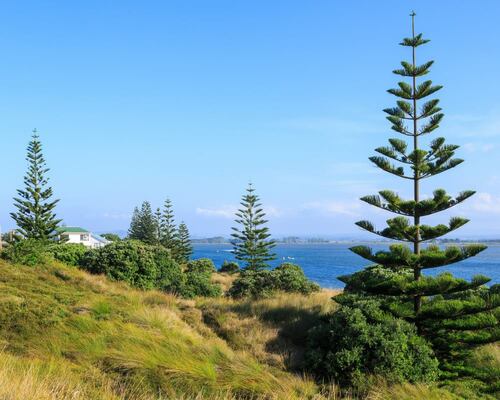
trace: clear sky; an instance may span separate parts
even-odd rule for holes
[[[386,90],[396,84],[398,78],[390,72],[411,54],[397,43],[411,31],[409,13],[414,7],[417,13],[417,30],[432,40],[417,56],[420,61],[436,59],[430,78],[446,87],[438,94],[446,116],[439,133],[462,147],[458,154],[467,160],[463,165],[424,184],[423,193],[428,195],[441,186],[454,194],[464,189],[475,189],[480,194],[448,215],[466,215],[473,219],[459,236],[500,236],[500,47],[500,1],[342,1],[324,0],[184,1],[46,1],[3,2],[0,17],[0,177],[0,224],[4,230],[14,226],[8,214],[12,209],[12,199],[25,171],[25,147],[35,126],[41,134],[56,196],[61,199],[58,212],[67,225],[79,225],[99,232],[127,229],[132,208],[146,199],[158,207],[167,196],[173,200],[177,217],[185,221],[194,235],[229,234],[234,210],[248,181],[252,180],[268,212],[272,231],[277,235],[359,236],[360,232],[352,223],[365,218],[382,221],[387,215],[362,205],[358,197],[384,189],[393,189],[409,195],[410,183],[376,170],[367,159],[375,148],[394,136],[381,110],[395,103]],[[434,220],[446,222],[448,214]]]

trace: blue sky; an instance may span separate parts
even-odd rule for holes
[[[177,217],[187,222],[194,235],[229,234],[233,212],[249,179],[253,182],[269,214],[270,226],[276,235],[356,236],[361,233],[352,223],[365,217],[379,222],[390,216],[362,205],[357,199],[381,189],[393,189],[404,195],[411,194],[408,182],[377,171],[366,158],[393,136],[381,110],[395,103],[385,90],[396,85],[397,77],[390,72],[411,55],[397,43],[409,33],[411,8],[417,11],[417,29],[433,41],[418,53],[418,60],[436,59],[430,78],[446,87],[438,94],[446,116],[439,133],[453,143],[463,145],[458,154],[467,160],[463,165],[424,184],[425,195],[442,186],[452,193],[471,188],[479,192],[472,201],[428,222],[443,222],[451,215],[466,215],[472,219],[459,236],[500,236],[500,101],[499,2],[495,0],[478,2],[434,1],[232,1],[194,1],[161,1],[11,2],[3,5],[0,17],[0,139],[1,186],[0,195],[0,224],[4,230],[13,227],[9,214],[16,189],[20,187],[25,169],[24,152],[33,127],[41,133],[55,194],[61,200],[58,213],[68,225],[81,225],[98,232],[127,229],[132,208],[146,199],[159,206],[167,196],[173,200]]]

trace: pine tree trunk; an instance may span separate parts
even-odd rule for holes
[[[413,83],[413,127],[414,151],[418,151],[418,138],[417,115],[417,101],[415,97],[416,91],[416,77],[413,75],[412,85]],[[414,220],[414,224],[417,230],[414,243],[414,254],[420,254],[420,231],[419,227],[420,223],[420,217],[417,213],[417,209],[415,207]],[[417,166],[414,171],[414,196],[415,206],[419,203],[420,196],[419,178],[420,172]],[[421,306],[421,296],[416,295],[414,299],[414,309],[415,315],[419,313]],[[414,279],[419,281],[421,274],[421,270],[419,265],[414,266]],[[416,68],[416,54],[415,47],[413,47],[412,58],[413,68]],[[414,15],[412,15],[412,37],[415,38],[414,19]]]

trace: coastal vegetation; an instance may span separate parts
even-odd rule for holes
[[[375,149],[381,155],[369,158],[377,167],[412,183],[413,198],[405,201],[395,192],[385,190],[361,200],[398,216],[387,221],[389,227],[378,231],[369,221],[358,221],[357,226],[395,242],[409,242],[413,247],[392,243],[388,251],[374,252],[366,246],[353,246],[352,251],[374,263],[363,270],[340,278],[346,285],[342,291],[324,290],[308,279],[299,265],[286,262],[272,269],[269,263],[277,258],[273,251],[276,244],[267,225],[266,214],[253,185],[249,184],[237,210],[231,236],[236,262],[225,262],[218,270],[210,258],[192,259],[193,250],[188,227],[183,221],[177,226],[171,199],[165,200],[163,207],[154,209],[147,200],[134,209],[127,238],[106,234],[109,243],[95,249],[64,242],[59,235],[61,222],[55,213],[58,200],[54,201],[40,139],[35,130],[28,147],[28,170],[14,203],[17,211],[11,215],[18,228],[0,254],[0,399],[123,399],[138,400],[171,399],[243,400],[294,399],[326,400],[349,399],[492,399],[499,397],[500,353],[499,347],[500,285],[487,286],[489,279],[479,275],[468,281],[446,273],[435,276],[423,274],[424,270],[450,265],[478,254],[486,248],[478,244],[442,248],[428,243],[466,224],[467,219],[455,217],[446,225],[423,225],[423,218],[453,207],[472,196],[474,191],[465,191],[453,198],[440,188],[429,198],[420,197],[420,181],[449,170],[463,162],[453,157],[458,146],[446,144],[444,138],[434,139],[427,150],[420,148],[420,137],[434,132],[443,118],[438,99],[427,100],[419,107],[419,102],[441,89],[428,80],[418,84],[417,80],[428,73],[433,62],[416,65],[416,49],[429,41],[412,29],[412,37],[403,39],[401,45],[412,50],[412,60],[393,73],[411,79],[388,91],[398,98],[396,107],[385,110],[393,130],[411,139],[410,145],[399,138],[390,138],[390,146]]]
[[[374,252],[367,246],[353,246],[352,251],[375,264],[361,271],[340,278],[346,285],[345,293],[336,300],[345,307],[352,308],[368,300],[378,303],[381,313],[379,318],[394,318],[411,323],[420,337],[430,345],[439,364],[439,379],[476,380],[485,383],[485,390],[499,390],[490,384],[494,378],[466,365],[472,356],[474,348],[498,341],[500,337],[500,289],[498,285],[486,286],[490,279],[480,275],[474,276],[471,281],[457,278],[448,272],[434,276],[422,274],[425,270],[450,265],[474,256],[487,247],[479,244],[441,248],[436,245],[423,246],[428,242],[454,231],[469,222],[466,218],[452,216],[448,225],[442,224],[431,226],[423,223],[424,218],[451,208],[473,196],[475,191],[465,190],[453,198],[442,189],[435,190],[432,198],[421,198],[420,187],[422,181],[450,170],[462,163],[462,159],[454,158],[458,146],[445,143],[445,138],[439,137],[431,141],[427,150],[420,147],[421,138],[436,131],[444,117],[438,99],[426,99],[443,88],[429,80],[418,83],[419,79],[428,74],[433,61],[416,65],[416,49],[430,41],[415,33],[414,13],[412,13],[412,37],[404,38],[400,45],[411,50],[411,62],[401,61],[402,68],[392,72],[410,80],[398,82],[398,88],[387,91],[398,98],[396,107],[384,110],[393,130],[411,140],[410,144],[399,138],[389,138],[389,146],[376,148],[378,155],[369,158],[378,168],[411,183],[414,198],[406,201],[393,191],[384,190],[375,195],[363,197],[364,202],[399,216],[387,220],[387,228],[380,230],[367,220],[357,222],[358,226],[374,234],[400,242],[410,243],[412,248],[399,244],[390,245],[389,251]],[[420,377],[425,381],[438,376],[431,373]],[[333,315],[328,323],[334,324],[337,316]]]

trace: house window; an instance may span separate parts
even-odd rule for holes
[[[80,237],[80,241],[89,241],[89,235],[87,234],[81,234]]]

